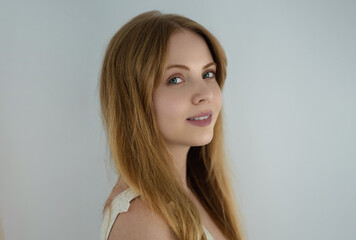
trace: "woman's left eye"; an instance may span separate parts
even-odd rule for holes
[[[213,78],[215,76],[215,72],[211,71],[209,71],[203,74],[203,79],[209,78]]]

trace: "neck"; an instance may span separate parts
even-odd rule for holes
[[[175,166],[178,172],[178,175],[182,184],[183,189],[189,192],[189,189],[187,183],[187,155],[190,147],[186,146],[181,146],[177,145],[179,146],[168,146],[169,151],[173,159],[174,163]]]

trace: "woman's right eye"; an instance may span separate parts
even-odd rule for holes
[[[177,85],[181,83],[182,82],[184,81],[179,77],[174,77],[168,81],[168,84],[171,85]]]

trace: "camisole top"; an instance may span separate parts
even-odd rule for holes
[[[100,236],[100,240],[108,240],[109,234],[117,217],[120,213],[127,212],[130,206],[130,202],[139,196],[138,194],[134,192],[131,188],[129,188],[117,195],[113,200],[111,204],[110,209],[108,208],[105,213],[104,216],[102,224]],[[215,240],[212,236],[204,226],[203,225],[203,229],[205,234],[207,238],[207,240]],[[110,214],[110,210],[111,208],[111,212]]]

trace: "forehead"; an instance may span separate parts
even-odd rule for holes
[[[177,32],[173,34],[169,40],[168,45],[168,64],[197,64],[202,63],[212,62],[213,60],[211,53],[205,40],[199,35],[191,31],[186,30],[182,30]]]

